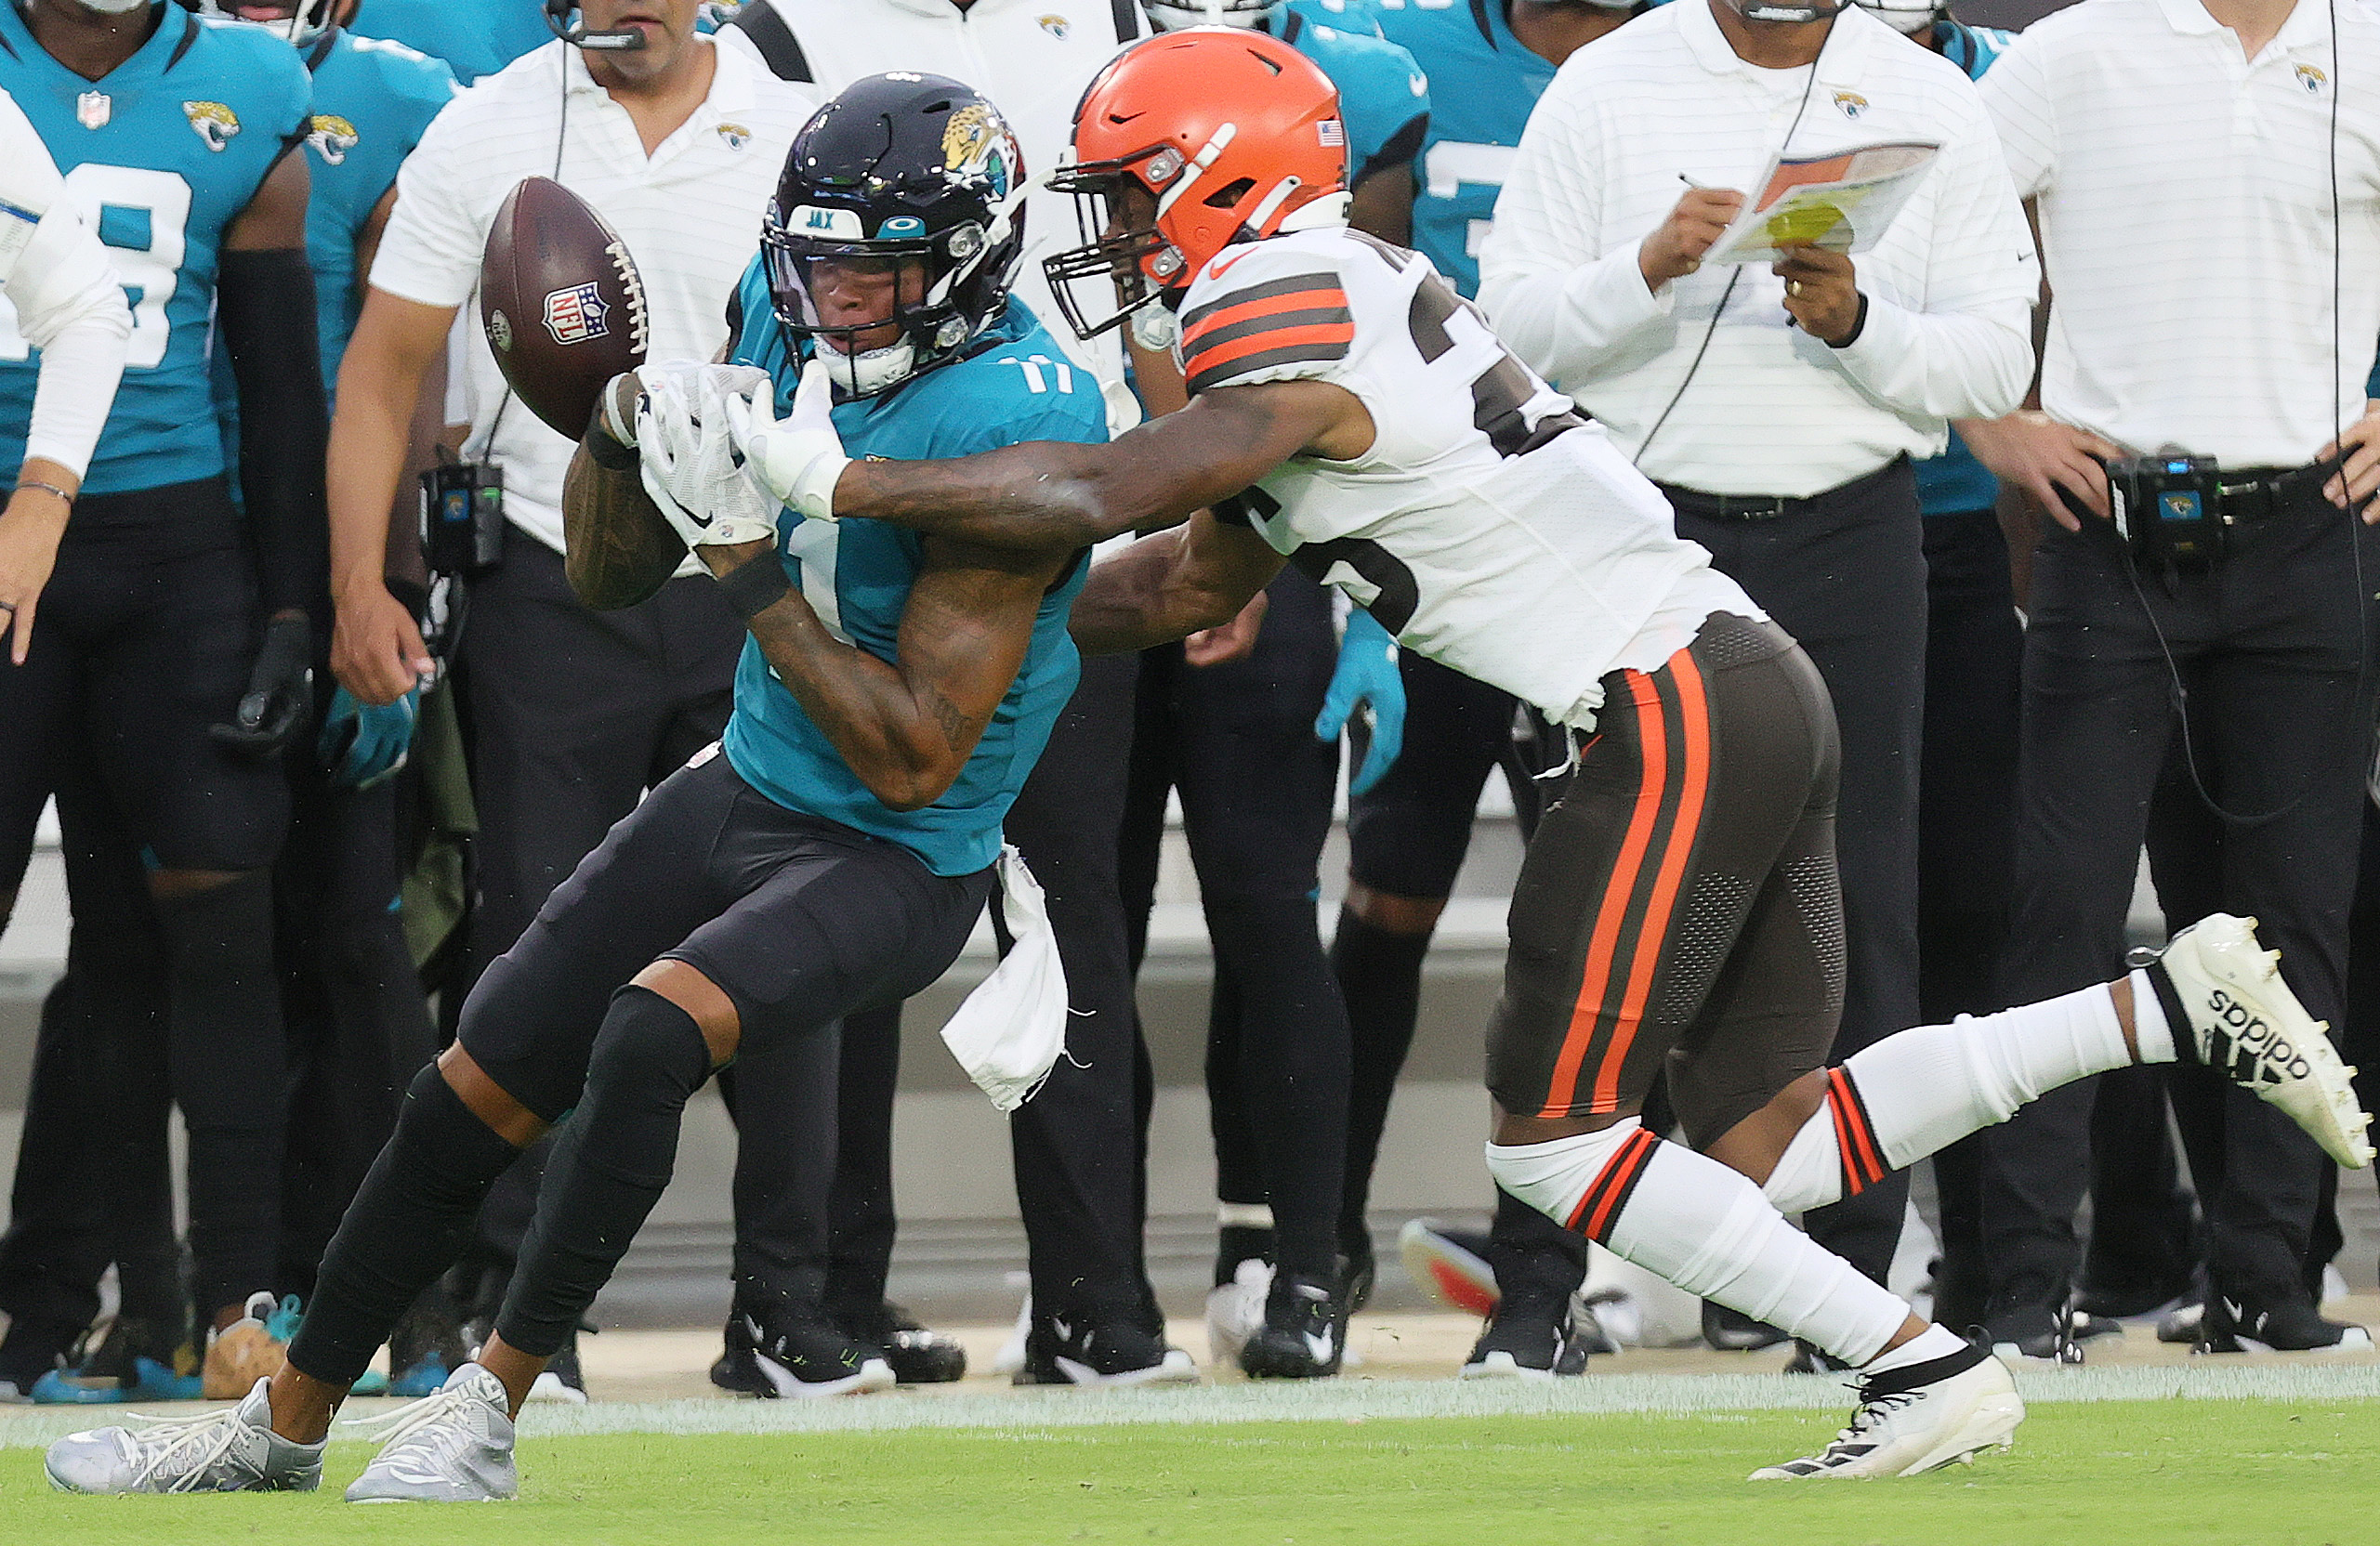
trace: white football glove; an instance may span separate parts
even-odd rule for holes
[[[834,493],[843,471],[850,461],[831,419],[832,386],[825,365],[814,359],[805,371],[789,414],[781,420],[774,415],[772,390],[765,387],[746,397],[730,398],[726,403],[731,438],[744,457],[747,471],[782,504],[811,519],[834,520]]]
[[[637,408],[634,442],[639,452],[641,482],[650,497],[689,545],[730,545],[776,538],[778,504],[747,474],[730,439],[724,403],[770,379],[754,367],[672,364],[638,371],[642,392]]]

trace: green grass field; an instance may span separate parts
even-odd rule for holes
[[[475,1546],[680,1546],[739,1541],[1001,1543],[1174,1541],[1230,1546],[1438,1543],[1488,1546],[1783,1542],[1793,1546],[2047,1546],[2051,1543],[2188,1542],[2195,1546],[2354,1546],[2380,1540],[2380,1405],[2323,1395],[2313,1399],[2038,1401],[2014,1451],[1906,1482],[1748,1485],[1750,1469],[1821,1445],[1841,1417],[1821,1409],[1333,1419],[716,1434],[602,1434],[523,1440],[523,1498],[513,1504],[463,1508],[343,1506],[337,1493],[371,1453],[362,1442],[335,1445],[321,1493],[108,1500],[52,1494],[32,1447],[0,1450],[0,1540],[10,1543],[468,1542]]]

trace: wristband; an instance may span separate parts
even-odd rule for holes
[[[592,415],[582,443],[590,458],[598,467],[611,472],[624,472],[638,469],[640,465],[640,454],[637,448],[623,441],[611,432],[607,422],[606,405],[599,400]]]
[[[772,544],[770,549],[751,558],[735,569],[716,578],[716,583],[738,615],[748,622],[790,592],[791,583]]]
[[[71,508],[75,504],[75,496],[63,489],[47,482],[36,480],[22,480],[14,485],[17,491],[34,490],[45,491],[55,496]]]

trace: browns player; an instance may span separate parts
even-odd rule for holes
[[[1190,405],[1104,446],[1031,444],[934,464],[848,461],[813,390],[782,421],[714,380],[756,478],[806,517],[870,518],[969,543],[1059,549],[1180,521],[1096,569],[1072,615],[1085,650],[1137,649],[1228,621],[1289,558],[1346,591],[1414,650],[1509,692],[1572,730],[1578,768],[1566,798],[1545,815],[1515,891],[1506,990],[1490,1034],[1489,1081],[1499,1109],[1488,1165],[1505,1190],[1684,1289],[1785,1329],[1862,1372],[1861,1409],[1834,1445],[1758,1475],[1910,1474],[2007,1441],[2024,1409],[2005,1369],[1793,1229],[1782,1215],[1837,1200],[2063,1082],[2130,1062],[2204,1061],[2286,1109],[2346,1164],[2371,1158],[2341,1066],[2240,920],[2217,915],[2177,936],[2158,964],[2056,1001],[1898,1035],[1823,1068],[1842,1000],[1842,926],[1832,851],[1837,742],[1825,688],[1799,648],[1672,529],[1666,504],[1603,435],[1519,361],[1422,257],[1347,230],[1337,105],[1328,81],[1290,49],[1255,33],[1192,32],[1154,38],[1119,56],[1079,107],[1067,185],[1084,198],[1095,239],[1047,264],[1077,331],[1093,334],[1154,306],[1175,312]],[[1654,1073],[1664,1069],[1687,1143],[1661,1142],[1637,1119]],[[1115,279],[1124,308],[1088,320],[1070,282]],[[1315,1304],[1311,1335],[1335,1335],[1327,1301]]]

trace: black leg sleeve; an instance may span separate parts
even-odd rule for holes
[[[897,1231],[892,1184],[892,1129],[901,1060],[901,1005],[847,1015],[841,1026],[833,1186],[828,1199],[826,1307],[838,1325],[868,1326],[881,1312]],[[818,1039],[790,1038],[796,1044]]]
[[[418,1071],[405,1096],[394,1134],[370,1169],[316,1274],[316,1296],[289,1350],[289,1362],[302,1372],[333,1384],[352,1384],[419,1293],[458,1257],[469,1235],[473,1216],[490,1186],[518,1153],[467,1108],[434,1066]]]
[[[1427,934],[1402,934],[1378,927],[1342,908],[1329,956],[1345,1003],[1350,1030],[1351,1060],[1347,1160],[1340,1224],[1342,1250],[1365,1240],[1369,1188],[1387,1115],[1416,1028],[1421,975],[1431,937]]]
[[[533,1222],[495,1329],[506,1343],[531,1356],[550,1356],[565,1345],[670,1181],[685,1104],[711,1074],[711,1057],[699,1028],[683,1009],[661,995],[632,984],[618,990],[598,1037],[582,1098],[557,1138]]]

